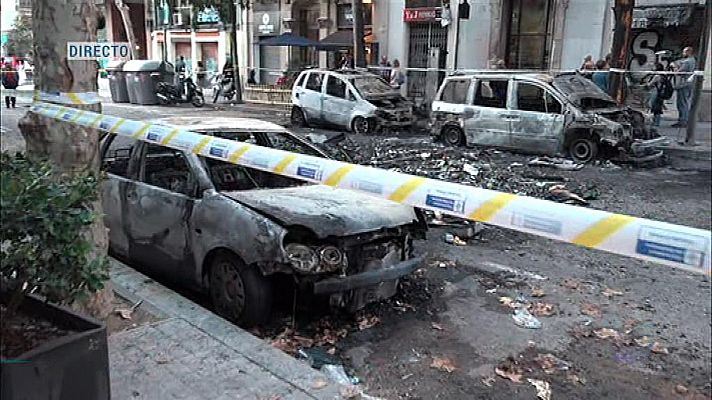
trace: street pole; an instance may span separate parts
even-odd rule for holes
[[[686,131],[686,136],[684,144],[692,146],[696,145],[695,140],[696,128],[702,88],[704,79],[700,76],[695,76],[693,94],[690,112],[689,113]],[[705,5],[703,29],[700,40],[697,53],[697,65],[696,70],[704,71],[707,66],[705,65],[708,51],[707,45],[709,40],[710,28],[709,23],[711,14],[712,0],[707,0]]]
[[[615,0],[614,11],[614,17],[615,21],[612,48],[612,63],[611,67],[617,69],[625,70],[628,57],[628,53],[631,43],[632,34],[631,36],[633,13],[635,0]],[[625,100],[625,86],[624,73],[618,72],[614,72],[611,76],[610,93],[616,100],[619,104],[623,104]]]
[[[231,58],[233,70],[233,76],[235,88],[235,102],[240,105],[243,102],[242,97],[242,91],[240,74],[237,57],[238,56],[237,43],[237,32],[238,10],[237,2],[233,2],[233,8],[231,13],[232,17],[231,32],[231,51],[232,55]],[[240,11],[243,9],[240,6]]]
[[[366,66],[365,48],[364,37],[363,4],[362,0],[352,0],[353,25],[354,51],[354,58],[355,66],[365,68]]]

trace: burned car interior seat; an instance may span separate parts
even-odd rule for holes
[[[188,195],[192,195],[193,183],[192,174],[185,158],[180,151],[164,148],[154,145],[150,145],[145,158],[144,171],[145,183],[172,191]]]

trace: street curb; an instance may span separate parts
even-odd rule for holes
[[[120,294],[124,293],[134,299],[140,299],[169,318],[181,319],[233,350],[276,378],[288,384],[313,399],[340,399],[340,386],[333,383],[322,373],[278,350],[256,337],[151,279],[116,260],[111,258],[110,274],[112,283]],[[327,382],[326,386],[315,390],[313,384],[318,381]]]

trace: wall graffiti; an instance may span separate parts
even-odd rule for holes
[[[668,64],[673,61],[673,54],[677,49],[671,49],[663,47],[663,38],[660,32],[653,30],[648,30],[636,33],[631,46],[631,58],[628,64],[629,71],[648,71],[655,70],[655,63],[661,62],[666,69]],[[664,54],[660,54],[664,51]]]

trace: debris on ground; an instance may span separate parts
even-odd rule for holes
[[[431,327],[436,330],[440,330],[441,331],[445,329],[439,324],[434,322],[432,324],[431,322]]]
[[[358,378],[349,376],[342,365],[328,364],[324,364],[319,370],[326,375],[329,379],[336,383],[343,385],[357,385],[360,381]]]
[[[669,354],[669,350],[665,346],[658,342],[656,342],[651,346],[651,350],[653,353],[660,354]]]
[[[609,288],[607,288],[602,291],[602,295],[603,295],[609,298],[616,296],[622,296],[624,292],[616,290]]]
[[[635,338],[634,341],[635,344],[640,347],[646,347],[650,346],[652,342],[650,338],[647,336],[643,336],[639,338]]]
[[[563,203],[568,204],[585,205],[589,205],[588,201],[579,195],[570,191],[571,190],[566,189],[565,185],[554,185],[549,188],[549,193],[551,194],[552,200]]]
[[[456,265],[456,261],[451,260],[447,260],[439,261],[436,260],[429,265],[434,266],[435,266],[439,268],[448,268],[455,267]]]
[[[580,306],[580,310],[582,314],[595,318],[601,318],[602,314],[601,308],[598,305],[590,303],[584,303]]]
[[[449,373],[455,372],[456,368],[453,362],[450,358],[442,357],[433,357],[432,363],[431,363],[430,367]]]
[[[582,163],[576,163],[572,160],[555,157],[539,156],[541,157],[536,157],[527,163],[530,166],[541,166],[550,167],[562,170],[580,170],[586,165]]]
[[[543,289],[539,288],[533,288],[531,293],[531,297],[538,298],[544,297],[545,295],[545,293]]]
[[[548,317],[556,313],[555,307],[553,304],[541,302],[536,302],[531,305],[529,312],[535,316],[544,316]]]
[[[113,311],[123,319],[127,320],[131,320],[133,312],[142,304],[143,300],[140,300],[134,304],[129,308],[118,308]]]
[[[519,368],[515,365],[510,365],[508,366],[502,366],[495,368],[495,373],[502,378],[507,379],[515,383],[522,383],[523,374]]]
[[[538,354],[534,360],[541,368],[546,374],[551,374],[558,371],[568,371],[571,367],[570,363],[559,358],[549,353],[544,354]]]
[[[515,310],[512,316],[516,325],[522,327],[530,329],[539,329],[542,327],[542,323],[527,310],[523,308],[518,308],[520,309]]]
[[[487,376],[489,377],[482,378],[481,382],[486,386],[488,387],[492,387],[496,380],[496,378],[492,376]]]
[[[679,384],[675,386],[675,392],[682,395],[687,394],[689,390],[686,386]]]
[[[610,328],[601,328],[593,331],[593,333],[597,338],[602,339],[612,339],[616,340],[621,338],[621,336],[620,332]]]
[[[449,244],[453,244],[459,246],[463,246],[467,245],[467,242],[463,240],[458,236],[451,233],[446,233],[444,236],[444,241]]]
[[[380,323],[380,318],[376,316],[361,316],[363,317],[359,317],[357,322],[359,330],[362,330],[370,328]]]
[[[550,400],[551,396],[551,391],[550,384],[546,381],[531,379],[526,380],[535,387],[537,391],[537,398],[541,400]]]
[[[566,288],[569,289],[573,290],[577,289],[581,286],[581,282],[578,280],[574,278],[566,278],[562,281],[561,285]]]

